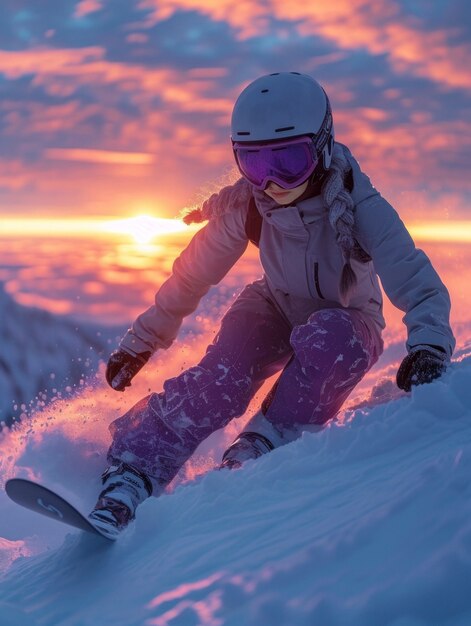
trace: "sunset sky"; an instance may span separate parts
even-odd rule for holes
[[[292,70],[310,73],[323,84],[331,98],[337,139],[348,145],[374,183],[408,220],[471,220],[471,4],[466,0],[347,0],[308,2],[301,0],[80,0],[2,0],[0,10],[0,218],[67,218],[146,215],[173,217],[184,207],[197,203],[229,177],[233,164],[229,138],[229,123],[233,102],[243,87],[257,76],[274,71]]]

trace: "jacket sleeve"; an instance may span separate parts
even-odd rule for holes
[[[194,236],[187,247],[174,262],[171,276],[165,281],[156,294],[154,304],[137,318],[120,343],[120,347],[130,353],[137,353],[156,350],[160,348],[167,349],[176,338],[184,317],[195,311],[201,298],[206,294],[211,286],[219,283],[244,252],[248,244],[244,226],[246,211],[236,209],[213,219]]]
[[[449,294],[426,254],[416,247],[408,231],[395,210],[375,189],[350,153],[349,160],[352,166],[354,184],[352,194],[356,206],[355,219],[355,235],[360,245],[371,256],[376,272],[381,280],[385,293],[394,305],[405,313],[403,320],[407,329],[407,350],[422,344],[440,346],[450,358],[456,344],[449,322],[451,304]]]

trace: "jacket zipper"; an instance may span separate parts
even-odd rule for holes
[[[319,263],[315,261],[314,268],[314,275],[315,285],[317,292],[318,296],[322,299],[326,299],[325,298],[322,293],[320,286],[319,275]]]

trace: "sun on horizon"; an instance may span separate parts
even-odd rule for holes
[[[1,220],[0,235],[11,236],[66,237],[82,237],[116,235],[127,236],[137,244],[146,245],[160,236],[182,233],[190,233],[196,229],[194,225],[189,226],[179,219],[173,218],[156,217],[148,214],[140,214],[129,217],[118,217],[114,218],[98,217],[88,217],[71,219],[26,217],[22,218],[6,218]]]
[[[188,226],[178,219],[163,218],[155,217],[145,214],[128,218],[109,220],[102,224],[102,230],[109,233],[130,235],[137,244],[147,244],[155,238],[162,235],[166,235],[184,231],[188,231]]]

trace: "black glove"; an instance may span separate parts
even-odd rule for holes
[[[396,379],[398,387],[408,392],[411,390],[412,385],[418,385],[428,383],[437,378],[445,371],[447,358],[443,349],[437,346],[417,346],[404,358],[398,370]]]
[[[126,387],[129,387],[133,378],[142,368],[147,362],[151,356],[151,351],[138,354],[134,356],[120,348],[112,353],[109,359],[106,370],[106,379],[109,385],[114,389],[118,391],[124,391]]]

